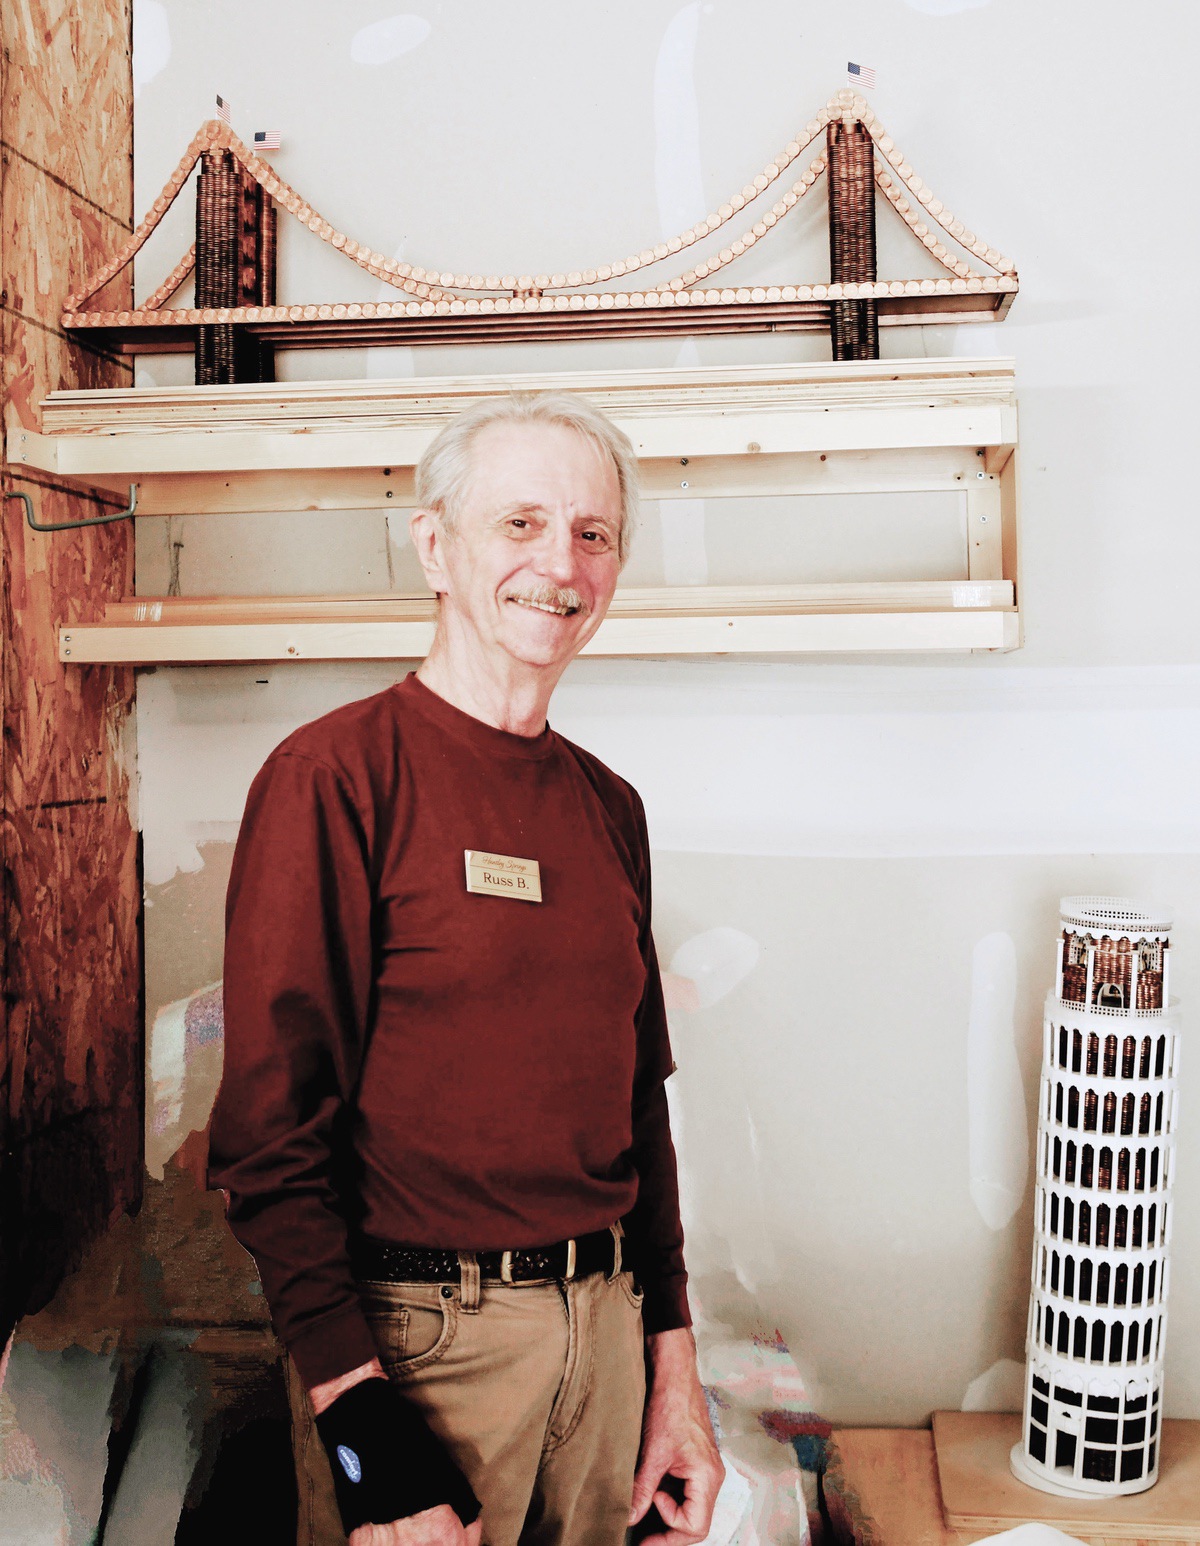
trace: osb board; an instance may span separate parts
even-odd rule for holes
[[[129,228],[132,216],[132,105],[130,0],[21,0],[0,0],[0,32],[9,64],[2,136],[8,145]]]
[[[35,318],[48,327],[58,328],[63,302],[88,274],[105,265],[129,235],[121,223],[19,156],[2,150],[3,188],[0,198],[0,219],[5,260],[5,307],[23,316]],[[113,305],[130,305],[130,270],[112,281],[105,293]]]
[[[7,1016],[0,1082],[7,1096],[4,1143],[9,1152],[0,1217],[1,1294],[10,1309],[37,1308],[77,1257],[86,1239],[123,1208],[135,1205],[140,1194],[143,1063],[138,834],[130,822],[128,752],[134,673],[124,668],[65,671],[56,659],[58,623],[82,613],[99,615],[105,601],[133,590],[133,535],[125,525],[48,535],[30,530],[20,502],[4,501],[0,549],[3,567],[2,637],[3,820],[0,853],[3,862]],[[90,501],[45,488],[36,490],[39,515],[50,522],[97,514]]]
[[[115,362],[77,345],[54,330],[5,310],[0,315],[3,326],[3,383],[5,398],[4,425],[39,430],[40,404],[48,391],[71,387],[132,387],[132,366],[127,362]],[[15,485],[30,490],[30,484]]]
[[[931,1435],[927,1430],[887,1429],[836,1429],[827,1444],[828,1466],[824,1484],[827,1505],[839,1536],[858,1546],[959,1546],[958,1536],[943,1521]]]
[[[0,1049],[0,1145],[6,1153],[0,1197],[0,1341],[15,1315],[42,1304],[91,1237],[140,1199],[143,1066],[139,840],[129,815],[129,747],[134,673],[120,668],[66,672],[57,660],[56,635],[61,621],[101,614],[105,602],[133,591],[133,534],[128,524],[50,534],[29,529],[21,503],[6,499],[0,524],[0,800],[0,842],[5,980],[3,1039]],[[0,251],[3,271],[4,419],[36,427],[36,405],[49,389],[130,384],[127,370],[70,345],[58,327],[62,298],[96,260],[117,249],[132,213],[130,1],[0,0],[3,57],[0,61]],[[45,487],[34,490],[39,516],[48,522],[102,513],[93,502]]]
[[[1014,1414],[935,1412],[933,1430],[938,1472],[947,1520],[960,1531],[981,1535],[1002,1531],[1032,1520],[1048,1523],[1070,1535],[1114,1541],[1165,1541],[1200,1546],[1200,1421],[1168,1420],[1163,1426],[1159,1481],[1144,1493],[1114,1499],[1068,1500],[1028,1487],[1011,1474],[1008,1454],[1020,1436],[1021,1416]]]

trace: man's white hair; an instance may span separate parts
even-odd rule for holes
[[[630,439],[600,410],[586,398],[572,393],[558,392],[518,393],[483,401],[463,411],[443,427],[421,457],[415,472],[417,506],[438,513],[445,531],[455,534],[457,515],[473,474],[472,446],[479,432],[492,423],[540,423],[562,426],[576,431],[611,458],[616,470],[622,505],[617,551],[622,567],[627,559],[638,514],[638,460]]]

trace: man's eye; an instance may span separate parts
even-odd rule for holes
[[[608,542],[607,534],[601,531],[585,531],[580,534],[596,545]]]

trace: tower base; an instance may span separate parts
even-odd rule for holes
[[[1013,1476],[1026,1485],[1057,1497],[1082,1500],[1103,1497],[1127,1496],[1146,1491],[1157,1482],[1157,1472],[1132,1484],[1126,1484],[1118,1490],[1110,1483],[1098,1483],[1090,1489],[1085,1482],[1077,1484],[1049,1476],[1030,1465],[1025,1454],[1023,1441],[1019,1440],[1012,1447],[1009,1456],[1009,1464]]]

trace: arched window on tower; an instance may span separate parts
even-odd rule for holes
[[[1079,1091],[1077,1086],[1071,1086],[1068,1093],[1067,1110],[1067,1125],[1073,1129],[1078,1127],[1079,1117]]]
[[[1123,1361],[1123,1327],[1120,1321],[1114,1321],[1110,1329],[1109,1362],[1116,1363]]]
[[[1133,1133],[1135,1113],[1135,1098],[1132,1092],[1128,1092],[1122,1099],[1121,1108],[1121,1119],[1120,1130],[1123,1135],[1129,1135]]]
[[[1139,1077],[1144,1079],[1149,1077],[1152,1057],[1152,1044],[1150,1036],[1145,1036],[1142,1041],[1139,1069]]]
[[[1091,1188],[1093,1182],[1094,1150],[1092,1144],[1085,1144],[1082,1149],[1081,1161],[1080,1186]]]
[[[1082,1200],[1079,1205],[1078,1234],[1078,1243],[1086,1245],[1091,1243],[1091,1206],[1086,1200]]]
[[[1116,1114],[1116,1098],[1115,1093],[1110,1091],[1105,1095],[1103,1111],[1103,1120],[1102,1127],[1104,1133],[1111,1133],[1115,1132]]]
[[[1079,1269],[1079,1283],[1078,1296],[1081,1302],[1092,1302],[1092,1280],[1093,1268],[1091,1258],[1083,1257],[1080,1262]]]
[[[1111,1190],[1113,1154],[1110,1146],[1102,1146],[1099,1153],[1097,1184],[1099,1190]]]
[[[1114,1247],[1118,1249],[1125,1248],[1127,1241],[1128,1215],[1128,1207],[1122,1203],[1115,1211],[1114,1228]]]
[[[1134,1071],[1136,1060],[1136,1041],[1133,1035],[1127,1035],[1122,1045],[1122,1078],[1129,1079],[1134,1078]]]
[[[1102,1203],[1096,1207],[1096,1218],[1095,1243],[1098,1248],[1108,1248],[1109,1240],[1110,1211],[1108,1204]]]
[[[1086,1071],[1088,1075],[1096,1075],[1098,1071],[1099,1053],[1099,1040],[1097,1032],[1091,1032],[1088,1037],[1087,1046],[1087,1062]]]
[[[1068,1241],[1073,1239],[1074,1205],[1071,1197],[1065,1197],[1063,1203],[1062,1237]]]
[[[1109,1304],[1111,1271],[1109,1262],[1102,1262],[1097,1266],[1095,1303],[1100,1306]]]
[[[1103,1070],[1105,1079],[1116,1077],[1117,1059],[1117,1038],[1114,1033],[1105,1037],[1104,1052],[1104,1061]]]

